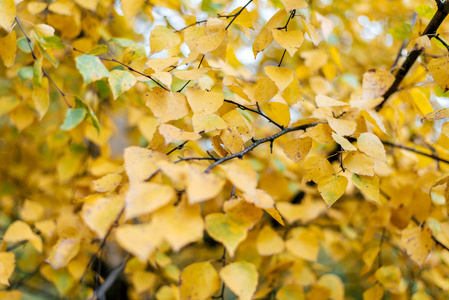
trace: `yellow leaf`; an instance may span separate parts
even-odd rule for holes
[[[426,114],[422,119],[422,121],[425,120],[438,120],[449,117],[449,110],[448,108],[444,108],[444,109],[437,110]]]
[[[321,39],[321,38],[318,32],[314,26],[302,18],[301,17],[301,21],[309,37],[314,45],[316,46],[320,43]]]
[[[270,100],[277,94],[278,90],[277,86],[275,84],[271,79],[267,77],[263,77],[258,80],[255,87],[254,98],[254,102],[261,104],[262,104]]]
[[[125,17],[128,21],[131,21],[134,17],[144,2],[144,0],[120,0],[121,4],[121,8]]]
[[[221,281],[219,276],[214,267],[208,262],[198,262],[200,263],[195,263],[188,266],[182,271],[180,278],[180,291],[182,299],[195,299],[202,300],[208,299],[219,289],[221,285]]]
[[[140,132],[147,141],[148,143],[152,140],[155,133],[159,124],[159,123],[155,117],[144,117],[139,119],[137,126],[138,126]]]
[[[303,97],[301,96],[301,92],[298,81],[295,76],[293,80],[290,84],[282,93],[282,97],[288,104],[293,105],[300,101],[304,101]]]
[[[262,105],[262,109],[267,116],[280,125],[286,127],[289,125],[291,120],[289,106],[283,103],[277,102],[267,102]]]
[[[9,281],[9,279],[14,271],[16,265],[14,253],[10,252],[0,252],[0,284],[10,286]]]
[[[336,134],[337,133],[332,133],[332,136],[336,143],[337,143],[346,151],[355,151],[358,149],[353,145],[345,138],[340,135]]]
[[[226,248],[230,256],[233,257],[237,247],[242,241],[246,239],[248,227],[245,224],[227,215],[220,213],[214,213],[206,216],[205,221],[205,226],[206,230],[211,237],[215,240],[223,244]]]
[[[407,45],[406,49],[408,53],[412,52],[413,51],[421,51],[431,47],[431,43],[429,38],[427,35],[423,35],[412,41]]]
[[[245,160],[240,160],[238,161],[234,161],[221,165],[221,167],[224,171],[225,175],[230,182],[238,189],[245,192],[251,192],[255,190],[257,186],[257,181],[258,175],[254,170],[250,162]]]
[[[363,192],[366,197],[374,201],[380,205],[381,204],[379,199],[380,195],[379,184],[379,178],[376,176],[366,176],[355,174],[353,174],[352,179],[353,183]]]
[[[139,260],[143,262],[147,262],[149,257],[151,256],[162,241],[163,232],[161,232],[159,227],[156,226],[151,223],[150,224],[146,223],[147,224],[142,224],[134,225],[128,224],[122,225],[116,229],[115,233],[116,241],[123,249],[136,256]]]
[[[200,52],[198,53],[204,54],[212,51],[216,49],[220,46],[227,36],[227,30],[223,29],[217,31],[217,32],[203,36],[200,37],[196,42],[195,47],[195,51]]]
[[[348,183],[348,179],[346,177],[337,175],[338,176],[331,175],[320,179],[318,183],[318,190],[329,208],[343,195],[346,189]]]
[[[299,30],[283,31],[285,30],[273,30],[272,32],[274,40],[282,47],[287,50],[291,57],[293,57],[293,56],[302,44],[304,40],[304,36],[302,32]]]
[[[95,11],[98,4],[99,0],[74,0],[77,4],[86,9],[88,9],[92,11]]]
[[[221,269],[220,275],[224,282],[227,287],[236,295],[242,300],[250,300],[254,294],[256,290],[258,283],[258,275],[257,268],[253,264],[243,261],[239,262],[235,262],[228,265]]]
[[[45,279],[54,284],[57,290],[61,296],[68,294],[71,289],[78,283],[74,279],[65,269],[61,269],[57,270],[53,269],[51,265],[45,264],[40,268],[40,272]]]
[[[17,47],[16,34],[14,30],[9,34],[0,39],[0,57],[2,58],[4,65],[8,68],[12,67],[13,66],[16,54]]]
[[[293,300],[304,299],[304,294],[303,289],[301,286],[294,284],[289,284],[280,288],[276,293],[276,300]]]
[[[147,61],[146,64],[148,66],[156,72],[162,72],[167,68],[173,66],[177,66],[177,64],[180,58],[178,57],[170,57],[168,58],[153,58]]]
[[[343,136],[348,136],[352,135],[355,131],[357,126],[357,123],[351,120],[347,120],[340,118],[340,119],[329,116],[326,116],[329,125],[338,135]]]
[[[421,267],[428,256],[429,255],[434,243],[432,237],[432,233],[429,227],[414,227],[412,228],[408,228],[403,230],[401,240],[407,253],[413,261]]]
[[[432,59],[429,63],[427,67],[428,67],[430,73],[435,81],[443,88],[444,92],[448,91],[449,89],[449,79],[448,75],[449,71],[449,57],[445,56],[444,57]]]
[[[271,31],[276,27],[277,27],[279,23],[283,20],[286,15],[287,17],[287,12],[285,9],[281,9],[275,13],[269,20],[266,25],[266,28],[270,31]]]
[[[0,27],[4,28],[7,32],[10,32],[13,21],[16,16],[16,12],[15,1],[13,0],[3,0],[1,1],[0,2]]]
[[[131,73],[131,72],[120,70],[112,70],[108,79],[108,82],[110,86],[115,100],[122,94],[130,89],[135,85],[137,81],[135,77]]]
[[[280,224],[285,227],[286,227],[286,225],[283,217],[280,213],[277,208],[268,208],[264,210],[268,213],[268,214],[272,216],[273,220],[274,219]]]
[[[319,250],[319,241],[317,237],[315,232],[305,228],[298,227],[293,229],[292,233],[293,237],[287,240],[285,245],[287,250],[293,254],[305,260],[315,262],[317,258]]]
[[[43,216],[44,212],[44,206],[40,203],[35,201],[31,201],[27,199],[24,203],[22,207],[21,206],[20,215],[21,219],[28,222],[34,222],[38,220]]]
[[[223,104],[224,98],[224,94],[216,92],[209,92],[194,88],[188,87],[187,88],[186,96],[187,94],[187,100],[192,110],[196,114],[206,114],[215,113]]]
[[[188,198],[189,203],[192,204],[205,201],[214,198],[219,195],[222,190],[225,183],[225,180],[211,173],[206,174],[192,167],[189,171],[189,173],[186,190]]]
[[[98,198],[91,202],[84,203],[81,213],[83,219],[87,226],[97,234],[99,237],[103,239],[110,227],[117,218],[124,205],[123,197],[118,195],[108,195],[110,196],[102,197]]]
[[[186,97],[179,93],[174,93],[166,91],[159,87],[154,87],[152,91],[148,92],[146,95],[146,101],[147,105],[151,110],[160,123],[165,123],[173,120],[177,120],[185,116],[189,113],[189,109],[187,105]]]
[[[370,157],[363,153],[359,151],[352,151],[344,158],[343,163],[344,168],[352,172],[360,175],[373,176],[374,174],[374,160]]]
[[[46,37],[50,37],[54,35],[55,30],[52,26],[45,24],[38,24],[34,26],[35,29],[41,36]]]
[[[345,288],[341,278],[334,274],[326,274],[322,276],[321,276],[315,285],[328,288],[330,292],[331,293],[330,298],[334,300],[344,300],[345,298]]]
[[[80,239],[77,229],[70,227],[61,234],[59,239],[52,249],[49,256],[46,260],[54,269],[58,269],[67,266],[70,261],[77,255],[80,249]]]
[[[35,86],[33,89],[33,94],[32,96],[35,107],[39,115],[39,119],[42,120],[42,119],[48,110],[50,101],[49,96],[48,81],[47,77],[43,77],[42,81],[40,86]]]
[[[243,197],[247,202],[252,203],[257,207],[267,209],[274,208],[274,201],[270,195],[264,190],[258,189],[256,189],[256,190],[248,192],[243,193]]]
[[[283,92],[293,80],[293,70],[289,68],[284,67],[268,66],[264,68],[264,69],[269,78],[275,83],[278,88],[280,92]]]
[[[267,47],[270,45],[273,40],[273,37],[271,31],[270,31],[265,27],[260,30],[260,31],[256,38],[252,47],[252,50],[255,58],[256,58],[258,53],[262,51]]]
[[[143,271],[136,271],[131,274],[131,281],[135,290],[137,294],[141,294],[145,292],[150,291],[154,288],[157,279],[157,275],[151,272]]]
[[[281,1],[284,6],[286,11],[289,12],[293,10],[294,9],[302,9],[307,7],[308,5],[308,3],[304,0],[281,0]]]
[[[419,110],[423,115],[426,115],[433,112],[433,108],[427,96],[418,88],[413,88],[411,89],[410,90],[410,94],[415,103]]]
[[[27,4],[27,9],[32,15],[36,15],[40,13],[46,9],[48,4],[44,2],[42,2],[32,1]]]
[[[32,231],[29,225],[22,221],[18,220],[12,223],[7,229],[3,237],[3,242],[8,242],[17,243],[23,241],[29,241],[37,251],[42,252],[42,241],[41,237],[33,232]]]
[[[446,135],[448,138],[449,136],[449,122],[447,122],[443,124],[441,129],[442,133]]]
[[[189,70],[184,70],[175,72],[174,75],[175,76],[180,79],[185,80],[195,80],[199,79],[205,75],[210,69],[209,67],[204,67],[200,68],[197,68]]]
[[[241,137],[244,143],[245,142],[246,142],[255,136],[255,131],[254,133],[253,127],[250,123],[243,115],[243,114],[238,111],[234,109],[222,116],[222,119],[226,121],[228,123],[233,125]]]
[[[131,184],[127,192],[125,200],[126,209],[125,210],[125,219],[129,220],[136,217],[153,212],[169,203],[176,198],[176,194],[174,190],[171,186],[151,182],[143,183],[136,182]]]
[[[216,114],[195,114],[192,118],[192,122],[194,130],[197,133],[205,131],[203,132],[207,133],[216,130],[221,130],[226,128],[227,126],[226,122]]]
[[[227,128],[222,130],[220,136],[220,138],[224,145],[232,154],[240,152],[244,150],[244,143],[242,138],[240,134],[237,129],[233,125],[229,124]]]
[[[395,265],[391,265],[387,266],[383,266],[376,271],[374,275],[377,280],[388,290],[393,291],[397,290],[398,287],[402,277],[402,275],[401,271],[399,267]]]
[[[385,70],[381,70],[371,69],[363,75],[362,87],[363,91],[362,95],[362,99],[372,99],[377,98],[382,96],[394,82],[395,78],[390,72]]]
[[[317,156],[311,156],[313,157],[309,157],[305,163],[304,168],[305,173],[304,178],[305,180],[309,181],[313,180],[317,184],[321,178],[325,176],[330,175],[334,173],[334,170],[332,166],[329,161],[325,158],[324,158]]]
[[[359,150],[363,152],[367,155],[377,160],[383,161],[383,162],[387,163],[386,153],[384,147],[384,146],[380,140],[377,136],[371,133],[363,133],[358,137],[357,142]]]
[[[156,53],[162,51],[162,50],[171,48],[181,43],[181,38],[175,33],[170,29],[164,26],[158,25],[152,30],[150,38],[150,43],[151,53]]]
[[[189,243],[195,242],[203,239],[204,223],[203,218],[201,215],[201,209],[199,204],[190,205],[185,201],[181,201],[180,205],[174,206],[170,205],[163,208],[154,213],[152,222],[156,224],[163,237],[169,244],[174,252],[178,251]]]
[[[21,300],[22,298],[22,292],[18,290],[8,290],[4,291],[0,291],[0,299],[7,300]]]
[[[158,168],[157,162],[161,160],[167,160],[167,156],[159,152],[150,150],[145,148],[134,146],[132,146],[125,149],[124,153],[125,169],[127,174],[129,178],[130,183],[137,182],[142,182],[155,172]]]
[[[92,181],[94,190],[101,193],[106,192],[113,191],[120,183],[123,177],[119,174],[114,173],[112,174],[108,174],[99,179]]]
[[[291,141],[284,145],[284,152],[286,156],[294,162],[296,163],[302,160],[306,157],[310,150],[312,146],[313,140],[309,137],[305,137],[307,138],[303,138],[295,139]]]
[[[328,107],[345,106],[350,104],[342,101],[339,101],[325,95],[322,94],[318,94],[315,99],[318,108],[319,107]]]
[[[240,223],[245,227],[249,229],[253,228],[258,221],[259,221],[263,214],[263,210],[257,207],[253,204],[243,200],[239,197],[228,200],[224,203],[223,208],[227,215]]]
[[[201,135],[197,133],[193,132],[188,132],[169,124],[163,124],[159,125],[159,133],[163,136],[165,140],[165,144],[167,145],[174,142],[189,141],[195,141],[201,138]]]
[[[363,300],[380,300],[382,299],[384,294],[384,290],[380,285],[376,284],[368,289],[363,293]]]
[[[258,251],[260,255],[267,256],[276,254],[281,253],[284,249],[284,241],[269,225],[265,225],[258,234],[256,242],[256,246]]]
[[[11,120],[14,125],[19,131],[19,132],[30,126],[33,123],[34,119],[34,114],[32,110],[27,106],[23,104],[20,104],[14,109],[9,113]]]

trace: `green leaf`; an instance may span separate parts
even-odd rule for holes
[[[23,67],[18,70],[18,75],[22,82],[30,79],[33,78],[33,71],[34,73],[33,67],[27,66],[25,67]]]
[[[93,55],[100,55],[109,51],[109,49],[107,45],[97,45],[86,54]]]
[[[96,115],[90,106],[89,106],[81,99],[77,97],[75,97],[76,104],[75,105],[76,108],[80,108],[85,110],[87,114],[87,117],[91,118],[92,124],[96,129],[99,135],[100,131],[100,127],[98,119]]]
[[[41,43],[44,48],[49,48],[54,49],[61,50],[65,48],[65,46],[61,41],[61,39],[57,36],[51,36],[49,37],[41,37],[40,40]]]
[[[66,116],[64,122],[61,126],[60,129],[68,131],[74,128],[81,123],[84,119],[86,115],[86,110],[81,108],[77,108],[73,109],[69,109],[66,114]]]
[[[429,5],[419,5],[416,7],[416,11],[419,16],[429,19],[431,19],[435,13],[435,9],[433,8]]]
[[[114,96],[114,100],[116,100],[120,95],[128,90],[136,84],[136,80],[135,78],[130,72],[118,70],[115,70],[111,71],[110,76],[108,80],[113,94]]]
[[[123,38],[110,38],[108,42],[115,42],[117,44],[122,47],[126,47],[130,46],[135,43],[134,41],[129,39]]]
[[[26,53],[31,53],[31,50],[25,37],[22,37],[17,39],[17,44],[20,50]],[[31,42],[32,48],[33,46],[33,42]]]
[[[109,76],[109,72],[102,63],[100,59],[96,56],[90,55],[81,55],[76,58],[76,66],[82,75],[84,80],[84,84],[88,84]]]
[[[42,63],[43,61],[42,56],[40,59],[36,60],[34,64],[33,75],[33,85],[39,87],[42,85],[42,79],[43,75],[42,68]]]
[[[412,32],[412,28],[410,24],[409,24],[404,23],[389,29],[388,32],[394,38],[397,40],[403,41],[407,39],[410,35]]]

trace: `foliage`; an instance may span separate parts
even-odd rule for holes
[[[90,0],[24,1],[0,0],[0,228],[3,234],[0,252],[0,299],[8,299],[236,299],[435,299],[446,299],[449,288],[449,221],[447,205],[449,198],[449,125],[448,119],[449,60],[444,36],[449,27],[444,21],[449,11],[449,2],[424,0],[402,1],[328,1],[282,0],[259,1],[189,0]]]

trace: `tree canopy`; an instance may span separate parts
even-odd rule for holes
[[[409,0],[348,1],[344,0],[148,0],[56,0],[40,1],[0,0],[0,234],[0,299],[148,299],[167,300],[190,299],[363,299],[446,299],[449,288],[449,121],[449,47],[447,43],[449,1]]]

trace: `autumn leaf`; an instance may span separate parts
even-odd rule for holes
[[[220,276],[228,287],[242,300],[247,300],[251,299],[256,290],[258,283],[258,273],[256,268],[253,264],[246,262],[235,262],[230,264],[223,268],[220,272]]]
[[[201,262],[199,263],[195,263],[188,266],[182,271],[181,276],[181,281],[180,290],[181,296],[185,299],[207,299],[211,296],[220,288],[220,284],[221,280],[218,274],[212,265],[208,262]]]

